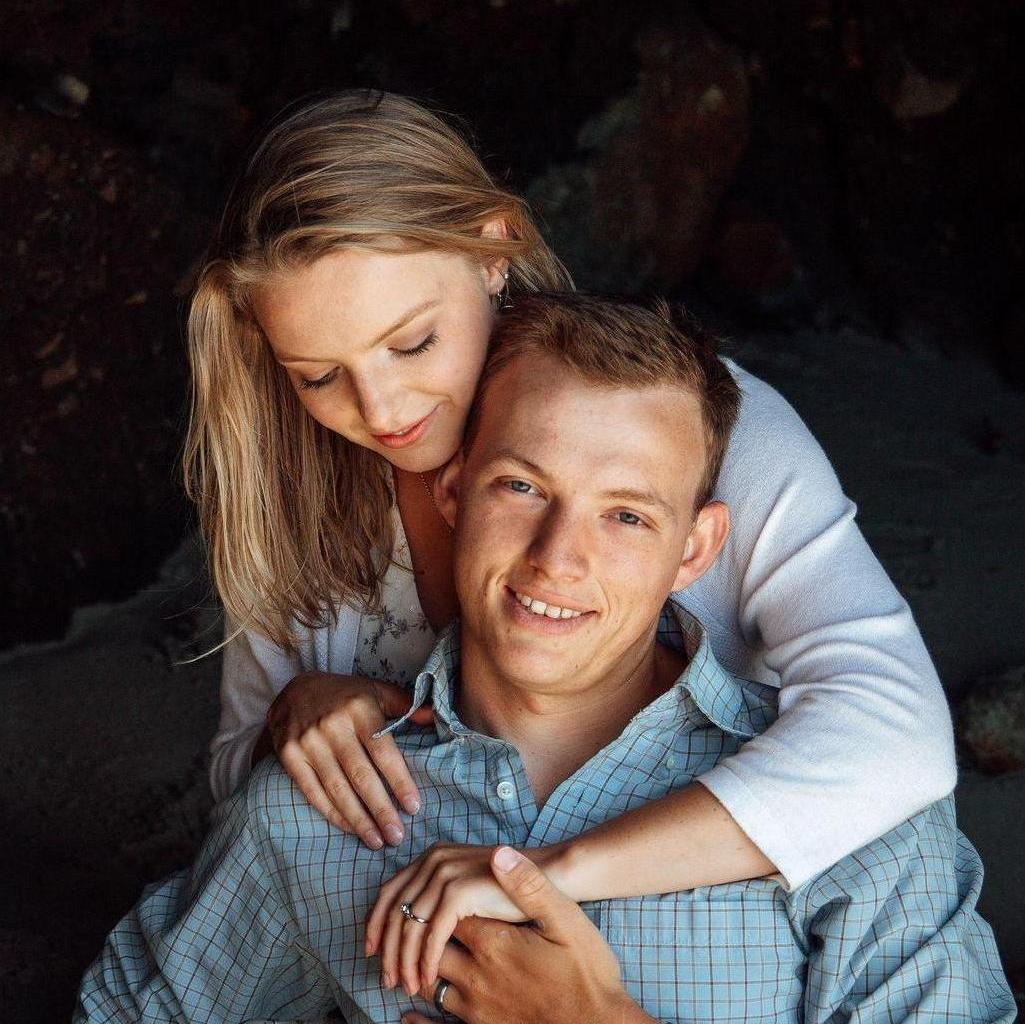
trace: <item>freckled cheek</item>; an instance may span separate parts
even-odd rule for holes
[[[657,604],[661,578],[666,574],[664,560],[652,558],[650,553],[628,544],[618,545],[603,545],[595,553],[593,562],[602,591],[606,594],[613,615],[618,618],[630,618],[654,600]]]
[[[297,390],[297,395],[306,412],[321,425],[335,433],[348,437],[361,435],[366,432],[360,429],[361,418],[354,402],[342,393],[337,395],[307,395]]]

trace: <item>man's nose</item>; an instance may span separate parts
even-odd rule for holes
[[[564,508],[552,507],[539,522],[528,553],[530,564],[537,570],[552,580],[578,580],[587,574],[587,540],[589,526],[581,517]]]

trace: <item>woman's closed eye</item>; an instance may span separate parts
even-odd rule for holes
[[[438,340],[435,333],[431,332],[422,342],[410,349],[393,349],[394,354],[401,357],[413,357],[427,352]]]
[[[337,369],[333,369],[323,376],[319,378],[312,380],[302,377],[299,380],[299,387],[304,390],[308,390],[321,388],[331,383],[337,376]]]
[[[403,358],[416,356],[427,352],[438,340],[435,333],[431,332],[425,339],[411,349],[391,349],[395,355]],[[338,371],[336,367],[321,377],[312,380],[304,377],[299,377],[299,387],[303,390],[313,390],[321,388],[333,382],[337,376]]]

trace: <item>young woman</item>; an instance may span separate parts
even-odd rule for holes
[[[337,825],[358,832],[369,846],[402,842],[403,826],[386,786],[409,814],[427,813],[392,741],[374,733],[408,704],[400,683],[411,681],[442,627],[455,615],[449,530],[433,502],[432,479],[457,449],[495,315],[520,292],[572,287],[566,271],[544,244],[523,202],[497,186],[461,137],[428,111],[400,96],[345,93],[303,108],[277,125],[256,150],[234,190],[193,299],[189,329],[194,395],[186,468],[190,492],[200,506],[213,574],[228,617],[220,731],[214,741],[211,774],[215,796],[223,798],[271,747],[312,804]],[[656,893],[779,873],[794,887],[951,790],[955,780],[950,723],[944,696],[909,611],[857,531],[853,511],[823,453],[793,410],[766,384],[733,366],[744,400],[716,495],[731,508],[733,532],[715,566],[682,599],[707,628],[714,652],[731,672],[780,686],[780,720],[729,760],[678,793],[549,853],[546,867],[577,900]],[[438,859],[397,877],[385,909],[427,889]],[[445,870],[481,877],[488,865],[453,858]],[[370,952],[387,939],[378,918],[367,931]],[[394,983],[398,951],[389,939],[385,980]],[[403,953],[406,986],[417,982],[416,957]]]

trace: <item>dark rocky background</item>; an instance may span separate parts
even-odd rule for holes
[[[7,709],[0,723],[0,886],[0,1009],[6,1022],[65,1018],[80,970],[144,882],[188,859],[208,812],[201,760],[216,717],[216,659],[180,667],[217,635],[217,613],[189,538],[194,525],[177,477],[188,391],[181,328],[191,279],[236,162],[255,131],[286,102],[314,91],[357,84],[407,92],[465,121],[492,169],[530,197],[582,287],[629,292],[659,290],[686,301],[733,337],[737,358],[781,388],[813,425],[862,509],[862,526],[915,609],[956,706],[966,774],[958,797],[966,830],[983,850],[998,897],[987,905],[1018,988],[1025,986],[1025,900],[1020,838],[1003,823],[1025,820],[1025,695],[1022,575],[1025,565],[1025,133],[1022,129],[1024,4],[959,0],[773,3],[584,0],[285,0],[276,4],[2,0],[0,14],[0,392],[5,422],[0,445],[0,695]]]

